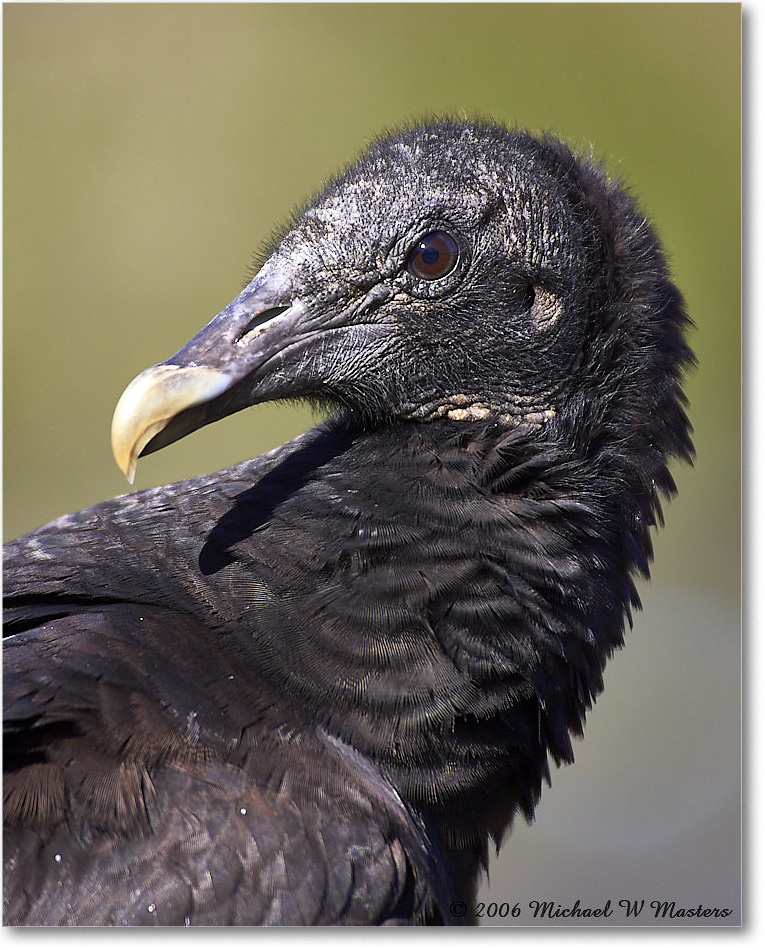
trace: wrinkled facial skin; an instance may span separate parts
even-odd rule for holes
[[[592,163],[577,160],[563,144],[480,124],[448,123],[409,130],[378,142],[355,164],[331,182],[292,223],[243,292],[172,358],[140,375],[126,390],[114,414],[113,445],[117,461],[130,478],[138,456],[155,450],[208,423],[253,404],[277,398],[300,398],[346,408],[361,425],[410,420],[495,418],[502,425],[535,424],[564,415],[578,445],[608,430],[623,443],[625,431],[647,447],[665,437],[651,430],[684,431],[679,378],[691,356],[681,337],[687,320],[654,235],[625,192]],[[428,268],[415,254],[435,241],[447,250],[448,266]]]
[[[540,183],[538,167],[528,175],[529,158],[521,153],[499,156],[501,168],[486,166],[483,160],[469,168],[439,141],[404,143],[385,143],[325,191],[281,242],[266,267],[293,275],[292,294],[314,307],[345,314],[345,323],[369,340],[367,346],[344,348],[356,356],[351,366],[340,360],[320,368],[328,393],[353,404],[353,393],[361,386],[363,409],[379,402],[381,411],[405,416],[413,406],[461,394],[479,395],[488,403],[504,410],[535,405],[547,407],[575,357],[582,327],[565,318],[582,307],[576,288],[587,280],[586,263],[581,257],[582,236],[577,222],[560,194],[560,186],[546,173]],[[440,230],[454,237],[461,251],[455,268],[439,280],[421,280],[407,268],[407,261],[419,238]],[[381,172],[394,160],[401,170],[395,181]]]

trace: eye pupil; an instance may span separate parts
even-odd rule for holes
[[[418,278],[431,281],[444,277],[453,270],[457,263],[459,256],[459,247],[455,239],[445,231],[435,231],[426,235],[418,241],[410,253],[407,264],[409,271]]]

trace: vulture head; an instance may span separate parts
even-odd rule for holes
[[[115,459],[132,482],[138,457],[164,447],[199,427],[254,404],[288,397],[341,407],[363,426],[408,421],[495,419],[506,426],[557,424],[582,451],[606,448],[638,461],[661,489],[672,491],[664,460],[667,455],[689,456],[692,450],[680,387],[680,372],[693,359],[682,338],[687,319],[654,234],[625,190],[592,161],[578,159],[560,142],[486,124],[446,121],[411,128],[380,140],[325,188],[297,215],[247,287],[177,354],[140,374],[125,390],[115,410],[112,433]]]

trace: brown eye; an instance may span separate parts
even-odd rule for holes
[[[416,277],[430,281],[444,277],[455,268],[459,255],[459,248],[454,238],[444,231],[435,231],[421,238],[410,252],[407,264],[408,270]]]

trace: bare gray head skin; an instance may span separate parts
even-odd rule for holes
[[[586,440],[609,432],[648,443],[658,438],[665,449],[687,455],[690,446],[677,377],[691,357],[681,337],[687,320],[651,229],[624,190],[592,162],[579,160],[560,142],[481,123],[444,121],[408,129],[381,140],[321,191],[293,221],[243,292],[172,358],[140,375],[127,389],[115,413],[113,440],[116,460],[132,480],[138,456],[161,448],[200,426],[255,403],[289,396],[340,405],[365,425],[401,419],[474,419],[495,416],[506,424],[536,424],[563,412]],[[434,235],[446,235],[430,254],[441,254],[441,264],[421,266]]]

